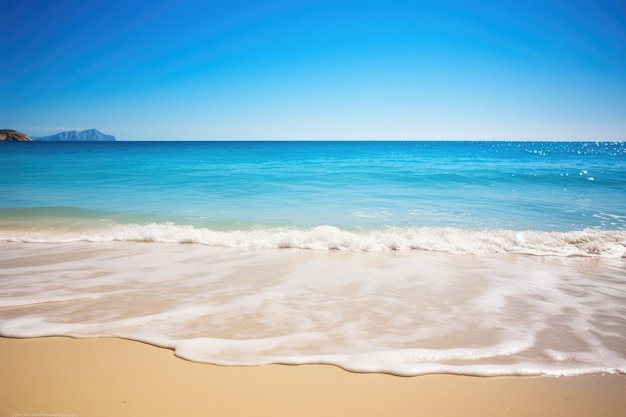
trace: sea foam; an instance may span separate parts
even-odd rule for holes
[[[468,230],[455,228],[409,227],[390,227],[372,230],[362,229],[346,230],[327,225],[308,228],[258,228],[250,230],[223,231],[169,223],[151,223],[143,225],[135,224],[116,225],[101,229],[86,231],[72,231],[60,229],[35,230],[5,229],[0,231],[0,241],[33,243],[106,242],[116,241],[176,243],[190,243],[229,248],[261,248],[266,249],[289,248],[320,250],[336,250],[354,252],[369,252],[415,250],[443,252],[455,254],[487,255],[505,253],[512,253],[545,256],[597,256],[611,258],[626,257],[626,230],[605,230],[587,229],[578,231],[560,232],[497,230]]]
[[[15,337],[54,336],[90,337],[111,336],[137,340],[175,350],[178,357],[216,364],[329,363],[354,371],[414,375],[439,372],[479,375],[567,375],[597,372],[626,372],[626,282],[625,143],[495,142],[125,142],[93,144],[43,143],[7,144],[0,153],[2,200],[0,210],[0,335]]]
[[[626,372],[626,350],[623,343],[626,312],[624,259],[506,255],[479,256],[418,251],[357,252],[339,251],[219,248],[211,246],[122,242],[40,244],[3,242],[0,254],[0,337],[70,336],[75,337],[121,337],[172,349],[178,356],[194,361],[226,365],[300,364],[325,363],[360,372],[381,372],[403,375],[446,373],[477,375],[570,375],[603,372]]]

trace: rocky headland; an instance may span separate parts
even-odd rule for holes
[[[28,136],[18,131],[9,129],[0,129],[0,141],[32,141],[32,139]]]

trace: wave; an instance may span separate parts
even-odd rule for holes
[[[356,252],[371,252],[416,250],[479,255],[501,254],[506,253],[545,256],[575,256],[617,258],[626,258],[626,231],[589,229],[563,232],[496,230],[469,230],[454,228],[414,227],[389,227],[372,230],[346,230],[327,225],[308,228],[258,228],[251,230],[222,231],[170,223],[151,223],[142,225],[134,224],[110,225],[98,230],[82,231],[59,229],[38,230],[24,229],[0,230],[0,241],[32,243],[104,242],[117,241],[142,242],[183,243],[199,244],[218,247],[239,248],[334,250]]]

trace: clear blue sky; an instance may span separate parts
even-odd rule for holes
[[[626,140],[626,3],[622,0],[464,1],[286,1],[0,0],[1,31],[0,40],[0,128],[13,128],[33,136],[95,127],[122,140],[201,139],[379,139]]]

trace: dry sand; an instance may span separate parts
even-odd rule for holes
[[[189,362],[175,357],[172,351],[136,342],[112,338],[84,339],[56,338],[21,339],[0,338],[0,416],[91,416],[273,416],[483,416],[622,416],[626,407],[626,375],[597,375],[578,377],[547,378],[510,377],[504,378],[485,378],[448,375],[432,375],[407,378],[381,374],[355,374],[332,366],[316,365],[295,366],[223,367]]]

